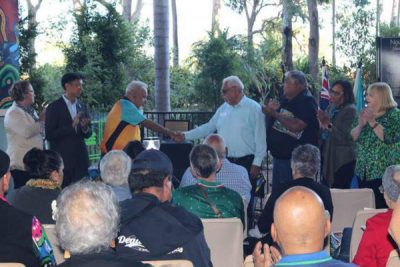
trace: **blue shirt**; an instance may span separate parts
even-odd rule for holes
[[[260,166],[262,161],[266,154],[266,132],[264,115],[261,110],[261,106],[253,100],[244,96],[238,104],[233,106],[227,103],[226,102],[219,107],[209,122],[202,125],[190,131],[184,133],[186,140],[193,140],[205,137],[215,131],[224,138],[225,143],[228,150],[228,157],[242,157],[248,155],[254,155],[253,165]]]
[[[232,163],[227,159],[222,159],[222,165],[220,169],[216,175],[216,182],[222,183],[225,186],[239,193],[246,202],[247,205],[250,200],[252,187],[249,179],[247,170],[243,167],[239,165]],[[181,180],[179,187],[184,187],[197,184],[197,180],[192,174],[189,167],[187,168]]]
[[[347,263],[332,259],[325,251],[322,251],[314,253],[300,254],[289,255],[282,257],[280,261],[273,266],[277,267],[282,266],[302,266],[307,267],[305,266],[316,267],[340,267],[349,266],[356,267],[356,265],[349,263]]]

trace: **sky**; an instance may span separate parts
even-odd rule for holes
[[[177,4],[180,56],[182,60],[190,55],[192,44],[207,37],[207,33],[211,28],[212,0],[176,0]],[[60,48],[54,44],[54,40],[62,40],[66,43],[70,37],[72,29],[72,23],[63,31],[54,31],[49,35],[41,34],[38,38],[36,45],[38,55],[37,60],[39,64],[49,63],[62,65],[64,59]],[[70,12],[72,5],[72,0],[67,0],[62,2],[51,0],[44,0],[41,8],[38,14],[38,21],[42,28],[47,28],[49,24],[60,20],[71,21],[72,17]],[[325,56],[327,59],[331,57],[331,22],[331,10],[329,6],[319,7],[320,23],[321,27],[320,32],[320,56]],[[228,7],[222,4],[221,8],[220,23],[222,29],[229,28],[230,34],[246,34],[247,24],[245,16],[237,14]],[[144,5],[141,16],[141,20],[149,22],[151,28],[153,24],[153,0],[144,0]],[[390,17],[391,4],[391,0],[381,0],[383,6],[382,21],[388,22]],[[299,24],[297,25],[303,33],[299,35],[298,39],[300,43],[306,43],[308,36],[308,24]],[[255,28],[259,27],[261,19],[269,17],[269,14],[277,14],[269,9],[265,9],[265,11],[259,15]],[[350,0],[336,0],[337,3],[345,1]],[[297,46],[295,40],[293,45]],[[133,0],[133,7],[136,1]],[[153,53],[150,49],[149,53]],[[308,51],[300,51],[305,53]]]

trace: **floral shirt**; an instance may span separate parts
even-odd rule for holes
[[[400,163],[400,110],[396,108],[393,108],[388,110],[385,114],[380,117],[376,118],[376,120],[384,129],[384,141],[380,140],[369,125],[370,124],[365,125],[356,141],[356,164],[355,173],[360,179],[365,180],[381,179],[386,168],[391,165]],[[353,123],[353,128],[358,125],[358,119],[357,117]]]
[[[40,266],[45,267],[57,266],[56,265],[56,263],[51,244],[50,243],[45,232],[45,231],[40,222],[36,217],[33,217],[32,222],[32,231],[33,249],[35,254],[38,258],[40,263]]]

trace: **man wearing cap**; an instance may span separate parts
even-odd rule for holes
[[[0,212],[1,216],[0,223],[0,262],[15,262],[22,263],[26,266],[38,267],[41,266],[55,266],[56,264],[52,249],[44,230],[36,217],[27,214],[11,206],[6,200],[4,195],[8,190],[11,175],[9,170],[10,164],[10,159],[7,154],[0,150]]]
[[[170,205],[173,169],[170,159],[161,151],[151,149],[141,152],[133,161],[131,173],[129,177],[129,185],[133,198],[121,202],[121,226],[116,248],[117,254],[126,256],[138,261],[150,260],[186,259],[191,261],[194,266],[212,266],[210,258],[210,251],[205,240],[202,223],[199,218],[182,208]]]
[[[77,99],[82,94],[82,88],[83,76],[79,73],[67,73],[61,78],[61,83],[65,93],[57,100],[53,102],[48,106],[46,114],[45,129],[46,138],[50,143],[50,148],[56,151],[62,156],[64,164],[64,172],[63,187],[79,180],[88,174],[89,160],[88,153],[84,139],[90,137],[92,133],[91,127],[91,123],[88,110],[85,104]]]

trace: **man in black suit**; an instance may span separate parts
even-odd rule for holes
[[[51,103],[47,108],[45,126],[46,138],[50,143],[50,148],[58,152],[62,156],[64,163],[64,173],[63,188],[87,175],[89,164],[88,154],[84,139],[90,137],[92,133],[91,127],[91,123],[87,108],[78,98],[81,95],[82,89],[83,76],[79,73],[67,73],[61,78],[61,83],[65,93],[57,100]]]

